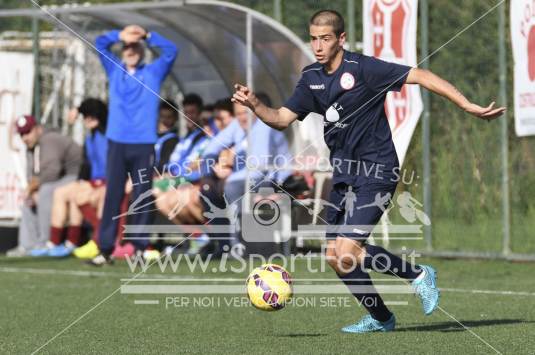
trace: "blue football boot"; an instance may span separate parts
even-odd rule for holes
[[[421,300],[423,310],[425,315],[429,315],[438,307],[440,292],[436,284],[436,272],[431,266],[423,265],[419,266],[424,270],[425,274],[422,278],[415,279],[412,283],[414,289],[416,294]]]
[[[357,333],[380,332],[384,332],[393,331],[395,327],[396,319],[394,315],[392,314],[391,318],[385,322],[381,322],[374,319],[371,315],[367,315],[363,317],[360,321],[354,324],[341,328],[342,332],[349,333]]]
[[[61,244],[54,247],[49,250],[48,256],[52,257],[61,258],[66,257],[71,255],[75,248],[75,246],[69,243],[69,245],[65,244]]]

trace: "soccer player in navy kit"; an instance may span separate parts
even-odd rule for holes
[[[352,229],[352,233],[327,233],[326,260],[369,314],[356,323],[342,328],[342,332],[361,333],[376,331],[392,331],[395,327],[395,317],[384,304],[374,287],[367,269],[408,280],[421,300],[424,314],[431,314],[438,305],[439,295],[434,268],[426,265],[412,265],[381,247],[367,244],[366,239],[379,220],[386,206],[372,206],[377,196],[393,195],[396,188],[399,164],[384,108],[385,98],[388,91],[399,91],[404,84],[419,84],[431,91],[445,97],[467,112],[479,118],[490,120],[501,115],[506,108],[494,108],[494,102],[485,108],[471,103],[452,85],[429,71],[382,61],[378,59],[344,50],[345,35],[343,18],[336,11],[322,10],[312,16],[309,23],[311,45],[317,62],[304,68],[300,79],[293,94],[281,108],[275,109],[265,106],[248,87],[237,84],[232,100],[248,107],[267,124],[276,129],[285,129],[296,119],[301,120],[312,111],[324,115],[324,139],[330,150],[330,160],[333,167],[333,187],[329,200],[340,209],[330,208],[327,212],[327,223],[335,226],[348,225],[360,227]],[[352,214],[344,210],[343,198],[349,190],[357,195]]]

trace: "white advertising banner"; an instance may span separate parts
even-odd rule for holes
[[[526,136],[535,134],[535,0],[512,0],[510,11],[510,22],[514,64],[514,103],[515,131],[518,136]]]
[[[20,209],[23,199],[23,192],[26,186],[25,161],[25,148],[19,136],[14,133],[14,120],[20,115],[31,113],[33,92],[33,79],[34,73],[33,56],[27,53],[5,52],[0,52],[0,68],[4,68],[0,82],[0,203],[0,219],[12,219],[20,217]]]
[[[363,0],[363,22],[364,32],[363,49],[364,54],[376,57],[386,61],[412,66],[417,66],[416,44],[417,38],[417,0]],[[400,163],[403,163],[411,138],[423,108],[419,85],[404,85],[400,92],[388,92],[385,108],[392,132],[394,142]]]

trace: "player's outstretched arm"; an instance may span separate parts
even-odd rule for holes
[[[494,119],[502,115],[506,108],[502,107],[494,108],[495,102],[492,102],[488,107],[482,107],[471,102],[458,91],[452,84],[433,73],[431,71],[417,68],[412,68],[407,77],[406,84],[418,84],[433,92],[438,94],[448,99],[467,112],[477,117],[488,120]]]
[[[298,115],[284,107],[277,109],[269,107],[262,103],[250,89],[240,84],[235,84],[235,92],[231,100],[249,108],[266,124],[271,127],[278,130],[282,130],[288,127],[291,123],[297,119]]]

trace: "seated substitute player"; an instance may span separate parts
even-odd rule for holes
[[[179,140],[176,124],[178,120],[178,111],[174,108],[178,105],[171,99],[165,99],[160,102],[158,124],[158,138],[155,144],[155,159],[154,164],[158,172],[163,173],[173,151]]]
[[[203,156],[204,162],[216,161],[220,162],[218,156],[232,146],[233,160],[231,165],[223,164],[217,164],[212,167],[208,164],[203,164],[202,168],[207,169],[204,174],[216,177],[224,181],[224,194],[229,204],[234,204],[237,208],[237,214],[241,215],[241,205],[240,200],[246,190],[246,182],[248,178],[251,187],[269,186],[262,182],[266,176],[280,186],[284,186],[292,174],[290,170],[283,170],[269,171],[269,167],[279,162],[287,162],[291,160],[291,155],[286,137],[283,133],[273,129],[253,116],[249,126],[249,116],[247,107],[235,103],[233,109],[236,119],[229,124],[207,147]],[[233,233],[227,242],[233,245],[241,242],[240,233]],[[268,95],[264,93],[257,93],[258,98],[269,105],[271,101]],[[248,148],[248,140],[255,143]]]
[[[297,119],[301,120],[311,112],[324,114],[324,138],[331,151],[330,157],[333,168],[333,188],[331,194],[331,202],[340,207],[340,211],[330,207],[327,216],[327,224],[336,225],[370,226],[364,230],[360,228],[353,229],[353,233],[327,233],[327,261],[358,300],[371,313],[355,324],[345,327],[342,331],[352,333],[379,331],[392,331],[395,327],[395,317],[384,304],[365,269],[369,269],[409,280],[422,303],[424,314],[430,314],[438,307],[439,295],[434,268],[424,265],[411,265],[381,247],[367,244],[366,240],[374,226],[380,219],[383,211],[378,207],[358,208],[374,201],[376,194],[393,194],[397,183],[392,172],[400,167],[384,107],[387,91],[399,91],[404,84],[418,84],[448,99],[465,111],[477,117],[488,120],[499,117],[506,108],[494,108],[494,102],[487,107],[482,107],[469,101],[451,84],[429,71],[382,61],[378,59],[344,50],[343,46],[346,38],[343,19],[339,13],[329,10],[322,10],[310,17],[309,28],[312,48],[317,62],[304,68],[300,79],[293,94],[281,108],[273,109],[263,104],[247,87],[237,84],[233,100],[252,109],[258,117],[273,128],[284,129]],[[344,195],[350,188],[356,195],[353,213],[344,221],[346,212],[341,204]]]
[[[80,113],[83,117],[84,125],[88,132],[85,140],[83,152],[83,161],[77,181],[72,182],[56,189],[53,196],[50,238],[45,248],[32,250],[31,255],[37,256],[66,257],[72,253],[81,241],[82,224],[84,217],[92,224],[95,234],[98,230],[98,222],[103,206],[105,191],[105,176],[107,149],[107,141],[105,135],[107,120],[107,105],[99,99],[89,98],[84,100],[78,108],[73,109],[76,117]],[[64,243],[65,222],[69,225],[66,229],[66,239]],[[92,238],[98,241],[98,235]]]
[[[6,252],[8,257],[20,257],[27,256],[30,250],[44,248],[50,237],[50,224],[54,192],[59,188],[76,180],[80,165],[82,154],[81,148],[69,137],[63,135],[56,131],[41,126],[33,116],[25,115],[16,119],[15,124],[16,129],[27,148],[27,161],[28,184],[24,198],[18,238],[19,246]]]
[[[175,148],[166,169],[167,173],[154,183],[154,193],[157,209],[176,224],[198,224],[204,222],[202,202],[200,198],[200,187],[205,184],[200,181],[202,176],[200,171],[201,157],[204,151],[209,144],[213,136],[218,135],[220,130],[224,129],[232,120],[232,104],[229,97],[228,99],[218,101],[215,106],[215,116],[204,122],[199,120],[202,106],[197,111],[189,110],[193,115],[189,117],[193,123],[203,123],[203,128],[198,128],[192,124],[187,126],[192,130]],[[187,253],[191,255],[197,254],[207,247],[210,241],[208,235],[204,233],[193,233]],[[185,112],[188,105],[184,104]]]

